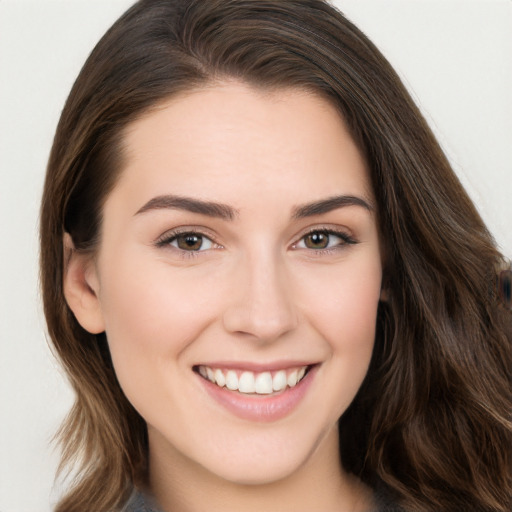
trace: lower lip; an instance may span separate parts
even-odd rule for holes
[[[224,387],[220,387],[199,375],[198,376],[209,395],[231,413],[242,419],[254,422],[273,422],[285,417],[293,411],[299,404],[306,394],[312,382],[317,369],[317,364],[308,371],[308,372],[302,380],[292,388],[287,388],[281,393],[274,395],[248,395],[235,391],[231,391]]]

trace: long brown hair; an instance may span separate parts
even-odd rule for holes
[[[380,229],[385,255],[384,279],[389,298],[379,306],[377,337],[370,370],[354,402],[340,420],[341,458],[344,466],[374,487],[384,489],[401,508],[414,511],[509,510],[512,504],[512,424],[511,420],[512,314],[499,306],[495,281],[504,260],[421,115],[391,66],[363,33],[323,0],[140,0],[117,21],[96,46],[74,84],[59,123],[49,161],[41,212],[41,277],[45,312],[50,336],[77,396],[75,403],[61,431],[63,466],[77,466],[74,483],[56,508],[57,512],[118,511],[133,485],[144,481],[148,455],[145,423],[127,400],[116,380],[105,334],[93,335],[82,329],[68,307],[63,294],[63,234],[69,232],[77,250],[94,252],[101,235],[102,206],[124,165],[123,132],[132,121],[170,96],[229,76],[261,88],[305,88],[328,99],[339,111],[368,162],[380,217]]]

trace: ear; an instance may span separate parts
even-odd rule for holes
[[[71,236],[66,232],[63,239],[64,261],[64,267],[63,288],[65,297],[68,305],[74,314],[77,320],[84,329],[93,334],[97,334],[105,331],[104,321],[99,298],[99,282],[96,268],[93,260],[90,255],[78,252],[75,248]]]
[[[383,270],[381,282],[381,288],[379,300],[382,302],[389,302],[391,290],[390,289],[390,281],[388,275],[389,275],[386,266],[383,266]]]
[[[378,299],[382,302],[388,302],[389,300],[389,289],[382,286],[380,294],[380,299]]]

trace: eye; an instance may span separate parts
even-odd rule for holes
[[[191,232],[185,232],[183,233],[166,235],[166,237],[158,241],[158,246],[165,246],[169,245],[181,250],[189,252],[196,252],[208,250],[213,248],[214,244],[211,239],[199,233]]]
[[[301,238],[299,242],[295,246],[296,248],[305,249],[322,250],[331,249],[349,244],[355,244],[356,242],[354,239],[345,233],[338,232],[331,230],[316,230],[310,232]]]

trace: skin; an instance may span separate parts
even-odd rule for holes
[[[171,99],[132,124],[125,135],[126,164],[119,181],[105,203],[101,243],[93,258],[73,252],[69,235],[64,242],[71,255],[64,286],[67,300],[81,324],[91,332],[106,331],[117,376],[125,394],[147,422],[150,448],[150,487],[164,510],[275,510],[278,502],[280,510],[368,510],[372,503],[369,491],[355,478],[344,471],[339,460],[337,422],[354,397],[365,376],[373,348],[377,308],[381,295],[382,264],[376,213],[365,161],[335,109],[322,98],[301,90],[260,91],[238,82],[223,82]],[[203,379],[193,369],[195,365],[218,361],[258,363],[262,365],[291,360],[316,363],[316,371],[302,400],[288,415],[275,421],[250,421],[232,414],[205,392]],[[148,201],[167,194],[223,204],[231,209],[231,218],[222,218],[177,208],[150,208]],[[354,204],[303,217],[293,216],[299,206],[342,195],[357,197],[369,207]],[[201,232],[205,237],[200,251],[179,250],[173,230]],[[310,230],[341,232],[328,235],[328,248],[311,248]]]

